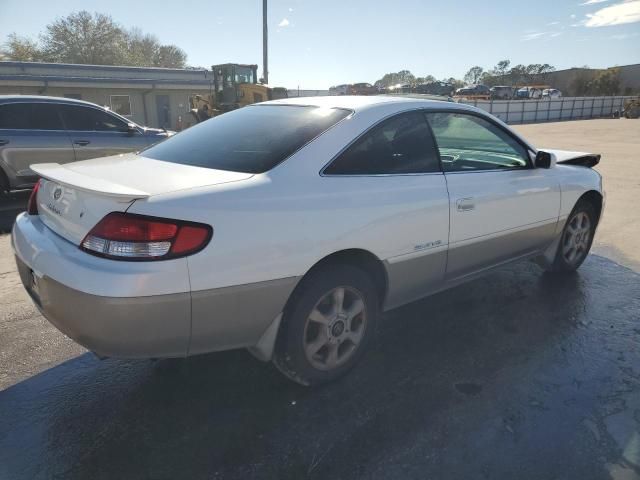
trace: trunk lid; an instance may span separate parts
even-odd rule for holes
[[[59,235],[75,244],[79,245],[89,231],[108,213],[126,211],[133,201],[160,194],[242,180],[250,178],[251,174],[210,169],[158,161],[133,154],[126,154],[60,165],[51,163],[31,165],[31,169],[42,177],[42,183],[38,192],[37,201],[40,218],[45,225]]]

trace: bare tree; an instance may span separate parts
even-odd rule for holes
[[[42,56],[37,43],[25,37],[21,37],[14,33],[13,33],[8,36],[8,40],[5,45],[7,55],[10,59],[18,61],[41,61]]]

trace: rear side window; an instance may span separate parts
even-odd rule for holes
[[[361,175],[427,173],[440,171],[439,162],[435,145],[424,116],[422,112],[411,112],[396,116],[380,124],[365,134],[328,166],[323,173],[330,175]]]
[[[347,110],[306,106],[276,105],[254,105],[229,112],[201,123],[141,152],[144,157],[175,163],[208,168],[250,173],[261,173],[269,170],[285,159],[307,143],[351,113]]]
[[[40,130],[65,130],[60,118],[57,105],[50,103],[13,103],[11,104],[0,105],[0,129]]]
[[[96,108],[70,105],[60,105],[59,107],[66,126],[67,130],[84,131],[113,132],[127,132],[128,128],[126,123],[112,115]]]

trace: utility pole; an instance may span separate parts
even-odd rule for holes
[[[268,85],[268,42],[267,7],[267,0],[263,0],[263,82]]]

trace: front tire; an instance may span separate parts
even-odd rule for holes
[[[294,381],[306,386],[313,386],[334,380],[348,372],[360,359],[371,342],[376,330],[379,313],[379,298],[374,284],[367,273],[356,267],[345,265],[327,265],[310,274],[302,280],[287,305],[274,352],[274,363],[281,372]]]
[[[580,201],[574,208],[569,216],[562,233],[556,254],[554,262],[549,270],[555,272],[572,272],[578,269],[587,257],[592,244],[598,217],[592,204],[586,201]]]

